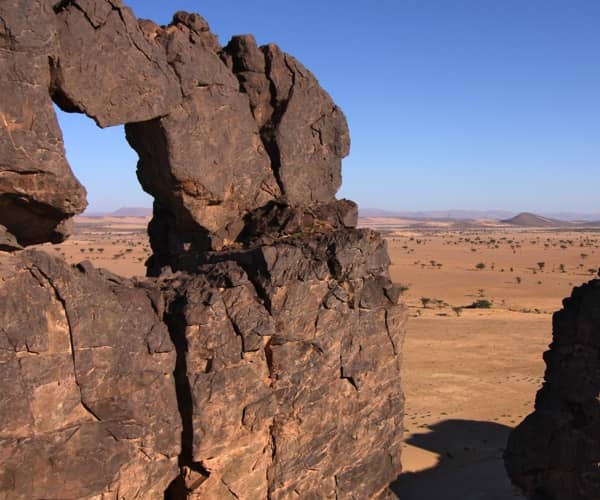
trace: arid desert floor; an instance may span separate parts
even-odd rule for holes
[[[506,477],[501,457],[508,433],[533,409],[534,398],[543,378],[544,367],[542,356],[551,340],[552,312],[561,308],[561,299],[571,294],[571,288],[594,277],[600,264],[600,230],[513,228],[491,223],[462,229],[441,225],[417,224],[382,219],[362,221],[362,225],[375,227],[384,233],[392,262],[391,273],[393,281],[406,287],[403,296],[409,307],[410,317],[404,348],[403,386],[406,394],[406,444],[403,457],[404,472],[391,489],[403,500],[444,498],[448,500],[502,500],[520,497]],[[58,246],[42,245],[48,250],[62,253],[68,261],[75,263],[86,260],[124,276],[144,276],[144,261],[151,254],[145,229],[149,219],[141,217],[78,217],[72,239]]]

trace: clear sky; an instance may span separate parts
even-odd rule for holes
[[[242,1],[212,0],[125,0],[138,16],[166,24],[177,9],[202,13],[224,46],[233,34],[253,33],[260,44],[275,42],[310,68],[348,117],[352,141],[351,154],[343,163],[344,184],[338,196],[357,200],[362,207],[407,210],[466,208],[541,212],[556,211],[600,212],[600,0],[311,0],[293,1],[271,0]],[[82,116],[59,114],[71,166],[89,191],[90,210],[110,210],[121,206],[150,205],[150,198],[142,194],[135,178],[136,155],[126,143],[122,127],[101,130]]]

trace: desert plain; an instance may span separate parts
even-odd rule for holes
[[[406,398],[405,445],[402,461],[404,472],[391,488],[400,498],[425,500],[441,498],[448,500],[504,500],[522,498],[510,483],[504,471],[502,456],[508,432],[533,410],[535,395],[543,380],[544,368],[542,357],[552,338],[552,313],[561,308],[561,300],[570,295],[572,288],[594,278],[600,263],[600,228],[513,227],[489,221],[463,225],[449,222],[419,221],[390,218],[363,218],[359,225],[380,230],[387,241],[391,262],[391,279],[403,287],[403,298],[411,313],[404,346],[403,383]],[[71,264],[86,260],[125,277],[144,276],[144,263],[151,252],[146,231],[149,217],[76,217],[73,237],[59,245],[41,245],[45,250],[62,254]]]

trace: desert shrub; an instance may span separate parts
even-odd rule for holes
[[[475,301],[470,305],[466,308],[473,309],[488,309],[492,307],[492,302],[486,299],[479,299]]]
[[[481,262],[477,263],[475,267],[477,268],[475,269],[481,270],[485,269],[486,265],[484,264],[486,263]]]
[[[430,298],[426,297],[421,297],[421,299],[420,299],[422,303],[423,307],[427,307],[431,300]]]

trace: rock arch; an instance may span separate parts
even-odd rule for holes
[[[344,115],[305,67],[273,45],[258,47],[251,36],[239,36],[221,48],[202,16],[180,12],[167,27],[136,19],[120,0],[9,0],[0,4],[0,84],[3,120],[0,135],[0,245],[13,253],[0,255],[0,368],[2,372],[0,414],[8,424],[0,436],[0,492],[11,497],[158,498],[167,488],[171,497],[207,498],[370,497],[384,489],[399,473],[403,407],[400,379],[401,349],[406,311],[388,275],[389,260],[384,242],[375,232],[356,229],[356,204],[334,198],[341,181],[341,159],[348,153],[349,135]],[[64,261],[21,247],[68,237],[68,220],[85,208],[85,191],[69,170],[51,101],[68,111],[85,113],[101,127],[125,123],[127,139],[140,156],[137,173],[144,189],[156,198],[149,234],[154,253],[146,281],[129,281],[83,263],[72,269]]]

